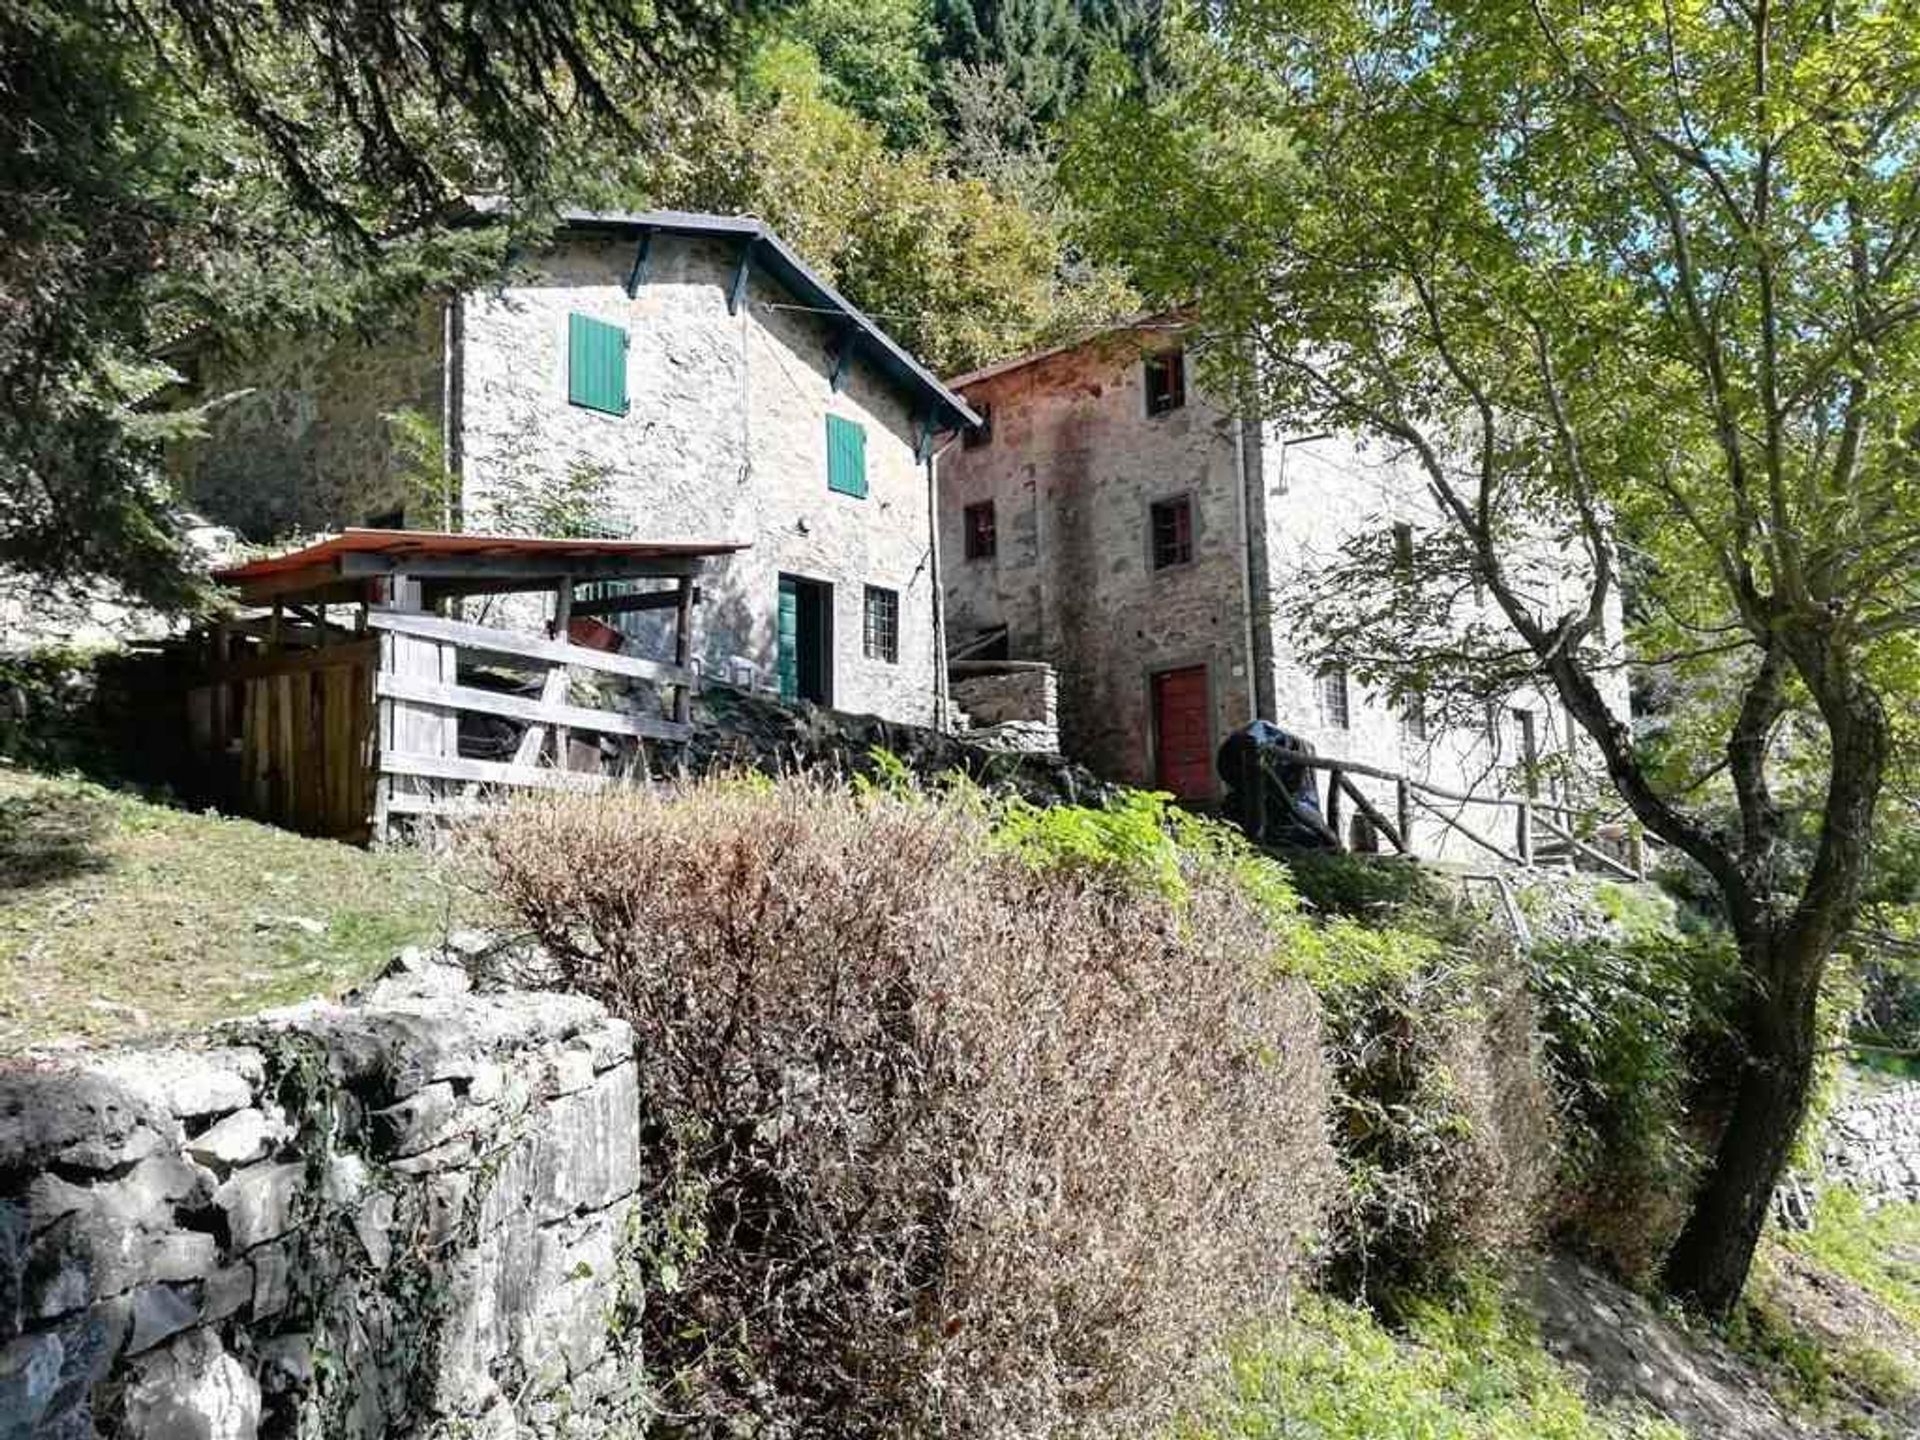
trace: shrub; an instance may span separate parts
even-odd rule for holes
[[[1739,991],[1735,961],[1724,939],[1705,934],[1684,938],[1671,931],[1626,940],[1536,946],[1529,958],[1529,983],[1535,998],[1546,1059],[1560,1107],[1563,1137],[1557,1220],[1564,1233],[1599,1254],[1630,1279],[1649,1276],[1682,1222],[1704,1144],[1712,1139],[1712,1084],[1730,1071],[1728,1015]]]
[[[1332,1129],[1347,1184],[1333,1258],[1335,1282],[1386,1303],[1400,1290],[1466,1270],[1525,1245],[1535,1236],[1552,1175],[1555,1138],[1551,1104],[1537,1064],[1529,999],[1506,956],[1485,933],[1474,948],[1398,930],[1368,930],[1347,921],[1322,929],[1308,969],[1321,999],[1334,1084]]]
[[[662,1188],[642,1201],[652,1279],[642,1308],[643,1348],[669,1411],[690,1429],[773,1435],[1139,1435],[1170,1413],[1174,1387],[1236,1323],[1271,1311],[1331,1189],[1324,1078],[1311,994],[1274,967],[1273,892],[1250,894],[1218,848],[1174,849],[1172,887],[1157,855],[1142,869],[1109,843],[1031,844],[1017,835],[995,844],[982,805],[871,786],[859,794],[787,779],[771,786],[705,782],[665,796],[630,793],[526,801],[487,827],[483,839],[501,890],[553,953],[561,978],[633,1020],[641,1048],[646,1138]],[[1055,812],[1035,833],[1098,822]]]

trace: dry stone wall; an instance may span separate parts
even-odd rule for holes
[[[407,953],[391,975],[354,1003],[313,1002],[238,1024],[204,1047],[72,1055],[28,1060],[0,1076],[0,1437],[250,1440],[261,1437],[596,1435],[639,1408],[638,1366],[616,1338],[626,1299],[625,1243],[640,1183],[637,1073],[630,1028],[584,998],[539,993],[474,994],[452,956]]]
[[[1856,1189],[1870,1206],[1886,1203],[1920,1203],[1920,1083],[1907,1083],[1856,1099],[1841,1107],[1829,1118],[1822,1147],[1825,1179]]]

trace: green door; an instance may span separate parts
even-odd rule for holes
[[[780,697],[785,701],[795,701],[799,696],[798,588],[794,577],[782,575],[779,580],[777,619],[777,672]]]

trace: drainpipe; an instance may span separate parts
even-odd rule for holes
[[[1234,421],[1235,454],[1239,473],[1238,509],[1243,559],[1242,616],[1246,661],[1251,677],[1254,718],[1274,719],[1275,706],[1271,619],[1265,609],[1269,588],[1268,541],[1262,447],[1258,421],[1241,417]]]
[[[939,542],[939,507],[937,474],[939,461],[962,437],[958,431],[955,435],[930,454],[926,463],[929,506],[929,549],[933,607],[935,679],[935,730],[947,734],[950,726],[950,702],[944,610],[944,585]]]
[[[442,437],[445,493],[442,498],[442,529],[450,532],[456,529],[464,512],[463,477],[463,410],[464,294],[456,291],[449,298],[443,310]]]

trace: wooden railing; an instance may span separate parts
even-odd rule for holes
[[[374,678],[378,781],[374,804],[374,834],[384,837],[395,814],[451,815],[473,811],[484,789],[492,787],[594,789],[620,777],[572,765],[572,735],[575,730],[647,740],[683,742],[693,734],[688,715],[695,675],[688,666],[598,650],[560,639],[468,623],[414,611],[372,610],[365,623],[380,635],[380,658]],[[667,714],[659,718],[569,702],[568,675],[573,669],[650,681],[665,688]],[[546,670],[537,698],[458,683],[459,657],[463,655],[492,657],[518,667]],[[459,754],[459,716],[464,713],[516,721],[525,725],[511,760],[482,759]],[[551,739],[552,760],[544,758]]]
[[[1509,865],[1533,867],[1541,849],[1557,847],[1606,871],[1631,880],[1645,879],[1649,847],[1656,843],[1636,821],[1628,821],[1623,828],[1624,856],[1611,855],[1577,833],[1594,813],[1531,795],[1510,796],[1466,793],[1358,761],[1290,752],[1280,763],[1328,772],[1324,822],[1330,840],[1344,850],[1342,804],[1347,799],[1399,853],[1414,854],[1413,837],[1417,815],[1424,812]],[[1437,802],[1514,811],[1514,842],[1511,850],[1468,825]],[[1391,819],[1354,782],[1354,776],[1372,778],[1395,786],[1395,818]],[[1285,788],[1274,768],[1276,761],[1263,753],[1261,763],[1269,777]]]

